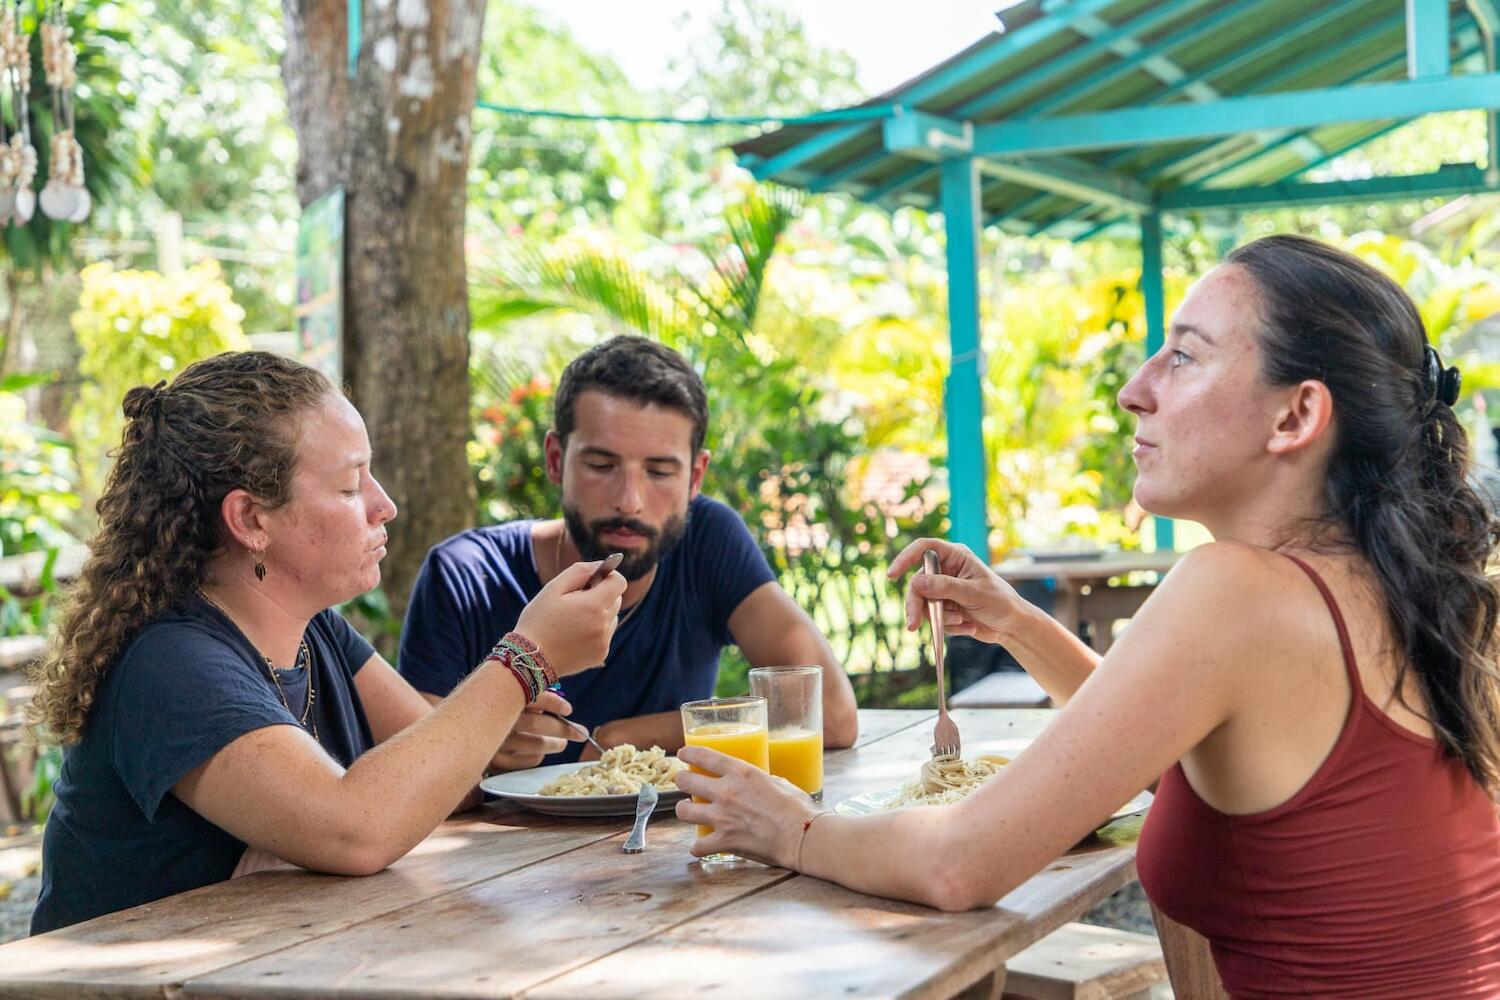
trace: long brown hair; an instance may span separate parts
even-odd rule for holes
[[[1458,394],[1429,350],[1422,320],[1412,301],[1394,281],[1351,254],[1306,237],[1277,234],[1234,249],[1225,262],[1247,269],[1261,295],[1263,375],[1274,386],[1321,380],[1332,394],[1338,438],[1325,485],[1325,524],[1349,539],[1374,571],[1400,658],[1394,687],[1399,698],[1411,670],[1430,709],[1426,715],[1444,749],[1490,789],[1500,788],[1500,670],[1497,666],[1500,590],[1486,569],[1500,542],[1500,526],[1468,481],[1468,439],[1449,402]]]
[[[66,745],[77,742],[83,735],[98,686],[112,664],[147,624],[185,601],[204,580],[208,563],[227,543],[219,510],[226,494],[243,487],[270,508],[288,502],[296,459],[298,418],[337,390],[319,371],[270,353],[228,352],[189,366],[167,386],[136,386],[125,395],[122,408],[128,422],[97,507],[98,525],[87,559],[63,609],[49,651],[31,674],[36,690],[28,712],[44,738]]]

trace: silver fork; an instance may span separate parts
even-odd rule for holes
[[[934,651],[934,658],[939,702],[938,717],[934,730],[934,741],[931,751],[933,757],[960,756],[961,742],[958,728],[948,713],[946,707],[944,663],[945,639],[943,622],[944,606],[942,600],[927,600],[926,605]],[[939,555],[935,549],[927,549],[923,556],[923,572],[928,575],[937,575],[940,571]]]

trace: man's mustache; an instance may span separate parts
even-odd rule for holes
[[[660,534],[657,530],[637,520],[625,518],[617,518],[592,522],[591,529],[596,538],[608,531],[629,531],[640,535],[650,540],[654,540]]]

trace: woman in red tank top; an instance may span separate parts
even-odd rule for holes
[[[1028,604],[964,547],[923,539],[892,562],[893,578],[916,565],[927,547],[940,552],[943,574],[914,577],[907,599],[908,627],[916,628],[922,600],[944,599],[949,632],[1004,644],[1064,708],[1043,734],[1009,766],[960,803],[860,817],[813,813],[807,799],[750,767],[703,748],[684,748],[682,758],[722,777],[683,774],[680,784],[705,802],[680,802],[678,816],[715,827],[694,852],[734,851],[873,893],[954,909],[991,905],[1088,833],[1098,818],[1161,779],[1137,855],[1143,884],[1160,909],[1208,937],[1225,986],[1234,997],[1500,998],[1500,674],[1497,670],[1497,583],[1485,572],[1500,540],[1500,527],[1466,483],[1467,441],[1453,411],[1460,379],[1428,345],[1418,312],[1397,284],[1351,255],[1303,237],[1273,236],[1239,248],[1193,288],[1174,317],[1166,342],[1120,393],[1120,404],[1137,416],[1135,497],[1148,512],[1201,522],[1216,539],[1180,560],[1103,659]]]

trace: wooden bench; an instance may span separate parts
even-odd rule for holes
[[[1051,701],[1045,690],[1028,674],[1018,671],[1003,671],[989,674],[973,684],[954,694],[949,700],[949,706],[956,708],[1043,708],[1051,706]]]
[[[1069,923],[1007,961],[1004,998],[1044,1000],[1113,1000],[1146,996],[1152,987],[1169,981],[1161,947],[1154,936],[1081,923]]]

